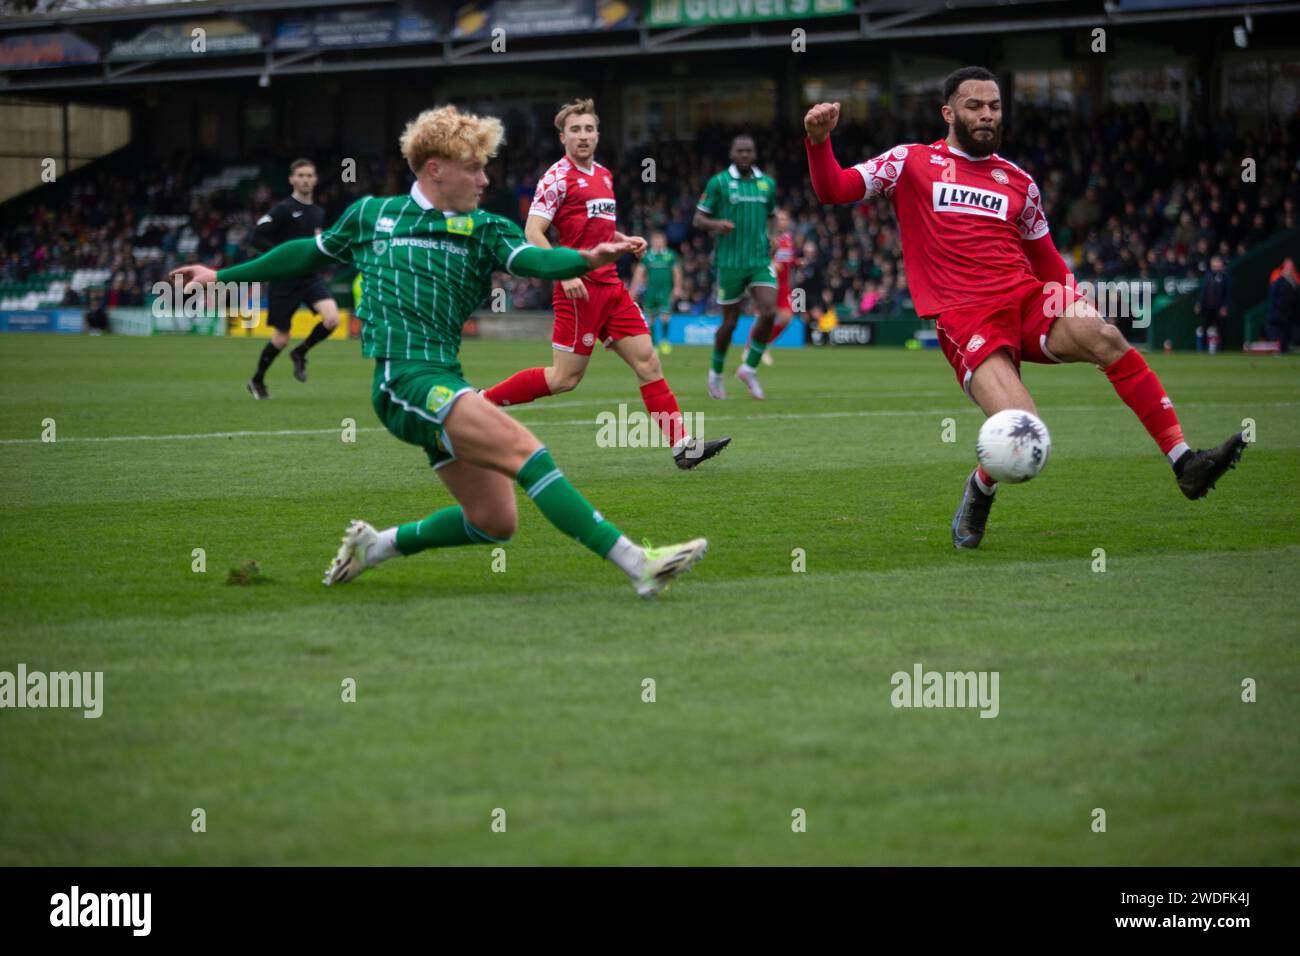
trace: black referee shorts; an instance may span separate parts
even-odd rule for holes
[[[319,277],[271,282],[268,294],[268,324],[279,331],[286,332],[290,330],[292,317],[300,304],[310,308],[314,302],[333,297],[324,283]]]

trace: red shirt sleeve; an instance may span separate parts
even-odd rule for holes
[[[866,185],[861,173],[854,168],[842,169],[835,159],[829,137],[817,145],[806,137],[805,144],[808,156],[810,174],[814,191],[819,201],[825,204],[843,204],[856,202],[865,198]]]
[[[1069,269],[1053,243],[1051,236],[1047,234],[1037,239],[1024,241],[1022,245],[1035,277],[1044,282],[1053,281],[1065,286],[1070,275]]]

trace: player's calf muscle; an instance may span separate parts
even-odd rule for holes
[[[475,528],[487,535],[500,540],[508,540],[516,533],[518,522],[517,508],[512,487],[507,486],[509,494],[502,496],[494,495],[488,499],[470,504],[462,503],[466,518]]]

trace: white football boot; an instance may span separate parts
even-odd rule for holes
[[[761,386],[758,381],[757,371],[748,367],[747,365],[742,364],[737,370],[736,375],[746,386],[753,398],[759,400],[763,400],[765,395]]]
[[[634,581],[638,595],[645,598],[652,597],[665,590],[675,578],[689,570],[693,564],[704,556],[708,545],[707,538],[697,538],[683,544],[654,548],[646,547],[644,565],[639,576]]]
[[[350,582],[360,576],[369,566],[367,559],[367,553],[379,543],[379,532],[365,521],[354,520],[349,526],[343,537],[339,550],[325,573],[322,583],[328,585]]]

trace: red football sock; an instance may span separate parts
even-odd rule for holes
[[[977,468],[977,479],[981,486],[981,490],[987,494],[996,489],[997,483],[985,470],[981,464]]]
[[[484,397],[496,405],[517,405],[530,402],[537,398],[549,396],[551,393],[546,381],[545,369],[540,367],[522,370],[505,380],[484,391]]]
[[[1177,415],[1158,378],[1138,351],[1131,347],[1121,358],[1104,370],[1117,393],[1139,418],[1147,431],[1166,455],[1185,440]]]
[[[769,339],[769,343],[775,342],[789,324],[789,320],[783,320],[779,318],[775,320],[772,332]]]
[[[679,406],[674,394],[665,379],[661,379],[640,387],[643,401],[653,420],[658,423],[671,447],[675,447],[686,434]]]

